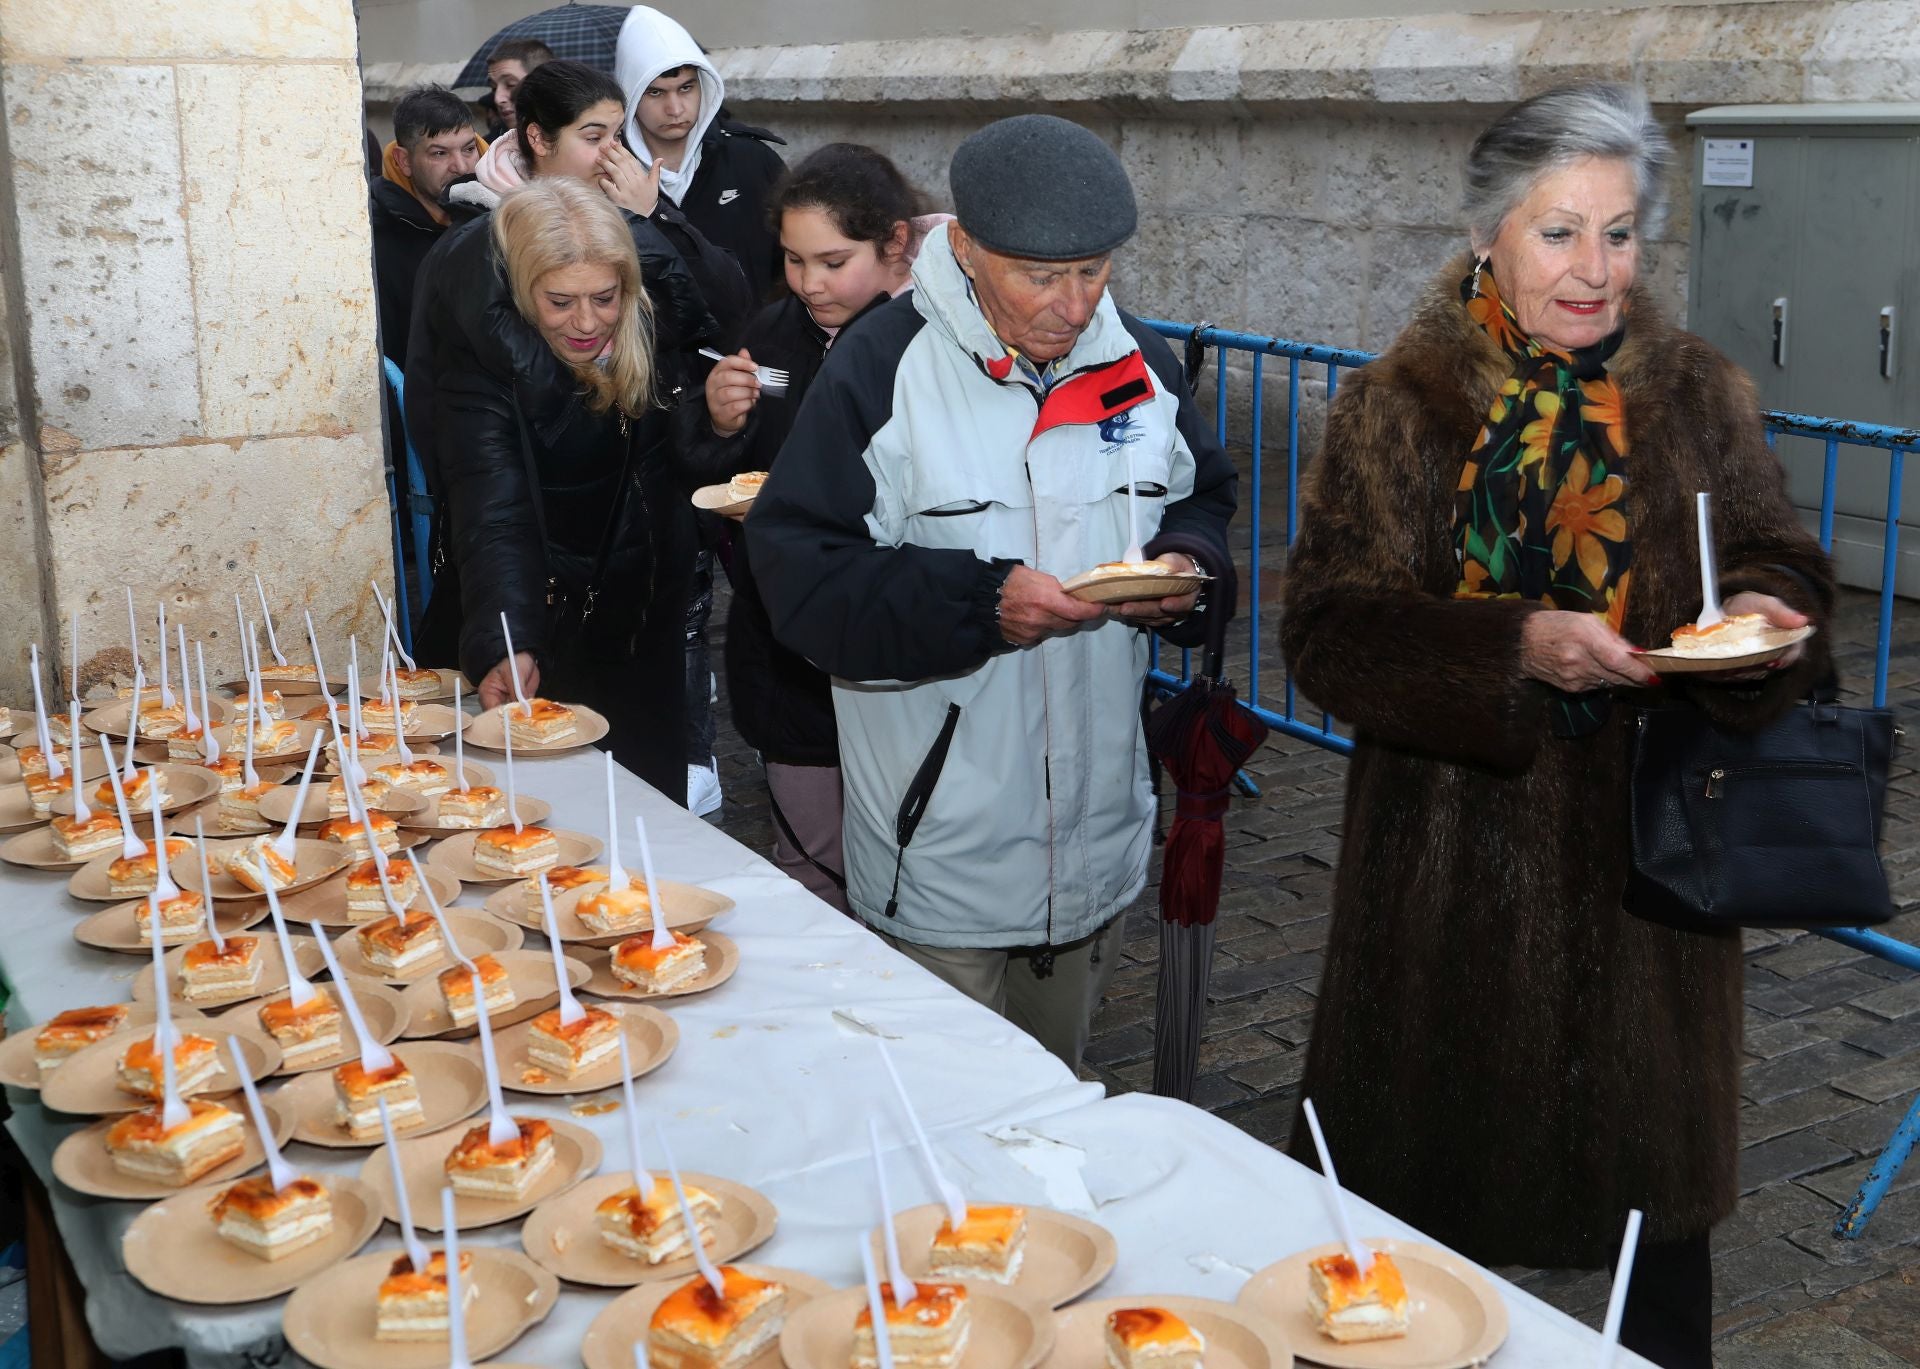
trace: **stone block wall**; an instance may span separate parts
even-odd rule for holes
[[[231,596],[260,572],[277,616],[297,640],[300,610],[311,609],[327,643],[380,627],[366,580],[392,581],[361,129],[363,101],[352,0],[154,0],[134,7],[59,0],[0,0],[0,347],[11,362],[0,380],[0,514],[15,532],[0,545],[0,702],[25,699],[28,641],[64,660],[67,621],[77,611],[83,659],[125,644],[125,585],[147,608],[161,598],[223,670],[236,663]]]

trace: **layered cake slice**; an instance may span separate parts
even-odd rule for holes
[[[272,1261],[325,1239],[334,1228],[330,1193],[324,1185],[310,1178],[300,1178],[277,1192],[269,1175],[246,1178],[223,1191],[212,1204],[211,1213],[218,1236],[262,1259]]]
[[[489,1142],[489,1126],[485,1121],[467,1132],[445,1160],[445,1171],[456,1195],[505,1202],[520,1202],[556,1161],[551,1124],[539,1118],[515,1118],[519,1131],[515,1138],[497,1147]]]
[[[743,1369],[779,1339],[786,1312],[786,1288],[779,1283],[757,1279],[728,1264],[720,1269],[724,1294],[717,1297],[705,1277],[696,1276],[676,1289],[661,1302],[650,1320],[647,1342],[650,1360],[655,1369]]]
[[[133,1113],[117,1121],[107,1133],[106,1144],[113,1166],[127,1176],[183,1187],[245,1152],[245,1135],[239,1114],[217,1103],[196,1098],[188,1102],[190,1117],[176,1127],[165,1127],[160,1106]]]
[[[475,973],[464,964],[458,964],[441,973],[438,982],[446,1008],[455,1025],[462,1027],[474,1024],[478,1016],[478,1002],[483,1000],[490,1019],[495,1014],[514,1005],[518,1000],[508,972],[489,954],[473,958],[473,967],[478,971],[480,1000],[476,999]]]
[[[891,1282],[882,1282],[882,1302],[894,1365],[902,1369],[954,1369],[963,1356],[970,1328],[970,1311],[966,1286],[955,1283],[915,1283],[915,1297],[905,1304],[895,1304]],[[863,1301],[856,1319],[852,1364],[855,1369],[879,1369],[871,1308]]]
[[[1308,1264],[1308,1306],[1314,1321],[1322,1333],[1337,1342],[1345,1343],[1402,1337],[1408,1333],[1409,1300],[1404,1282],[1390,1254],[1374,1252],[1365,1276],[1360,1274],[1352,1258],[1346,1253],[1324,1256]]]
[[[643,1196],[637,1188],[628,1188],[608,1197],[596,1207],[595,1220],[603,1243],[624,1256],[652,1265],[690,1254],[692,1242],[675,1190],[669,1181],[656,1177],[650,1191]],[[701,1245],[710,1245],[721,1205],[708,1191],[689,1184],[683,1186]]]
[[[1117,1310],[1107,1316],[1105,1331],[1106,1363],[1109,1369],[1202,1369],[1206,1343],[1202,1334],[1171,1312],[1161,1308],[1144,1307]]]
[[[380,1071],[368,1071],[360,1060],[336,1068],[333,1074],[336,1097],[336,1118],[354,1140],[363,1140],[380,1137],[383,1133],[379,1113],[379,1100],[386,1100],[389,1117],[396,1132],[424,1124],[425,1117],[416,1079],[404,1062],[396,1055],[391,1066]]]

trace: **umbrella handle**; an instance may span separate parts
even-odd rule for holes
[[[1186,554],[1205,567],[1210,578],[1202,587],[1207,632],[1201,673],[1208,678],[1220,680],[1225,651],[1227,630],[1236,612],[1238,585],[1237,572],[1221,544],[1203,536],[1176,531],[1157,534],[1150,543],[1151,554],[1156,555],[1171,551]]]

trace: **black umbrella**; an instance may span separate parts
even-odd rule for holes
[[[494,33],[474,54],[453,84],[458,87],[486,87],[488,58],[500,43],[513,39],[534,39],[546,43],[556,58],[581,62],[612,74],[619,32],[631,10],[626,6],[569,3],[521,18]]]
[[[1224,857],[1223,819],[1235,773],[1268,736],[1268,727],[1238,702],[1234,688],[1223,679],[1224,636],[1236,607],[1237,577],[1232,565],[1206,566],[1215,578],[1207,587],[1207,640],[1201,670],[1183,691],[1154,710],[1146,726],[1149,748],[1178,788],[1176,813],[1164,847],[1161,886],[1160,965],[1156,991],[1154,1093],[1191,1101],[1204,1025]],[[1205,545],[1181,546],[1176,537],[1161,537],[1156,546],[1212,560]]]

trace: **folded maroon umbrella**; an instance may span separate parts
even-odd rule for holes
[[[1211,572],[1206,601],[1208,636],[1200,671],[1183,690],[1152,711],[1145,730],[1150,750],[1177,787],[1175,815],[1165,843],[1161,884],[1161,961],[1156,993],[1154,1093],[1191,1100],[1202,1036],[1224,860],[1224,819],[1234,775],[1265,740],[1270,729],[1238,701],[1235,689],[1222,677],[1225,634],[1236,605],[1237,577],[1229,564]]]

